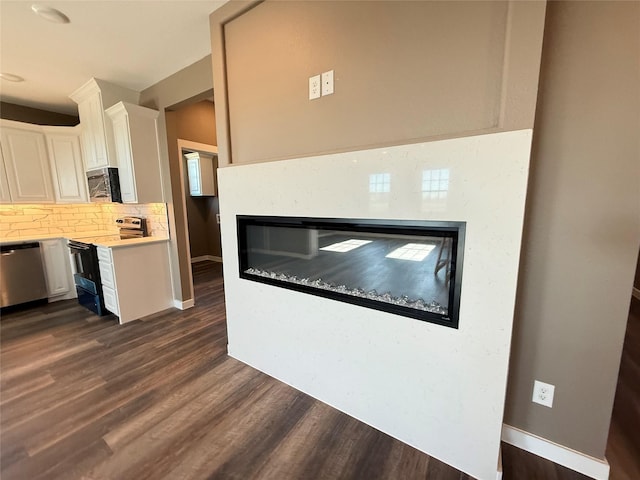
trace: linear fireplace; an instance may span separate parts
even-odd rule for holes
[[[408,221],[257,216],[238,216],[237,221],[240,278],[278,286],[451,327],[457,328],[460,298],[465,229],[465,222]]]

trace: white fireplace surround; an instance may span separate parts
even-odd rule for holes
[[[532,133],[531,129],[266,163],[226,167],[218,171],[229,348],[230,355],[390,435],[481,480],[496,478],[502,423]],[[235,215],[265,215],[307,217],[458,221],[467,222],[458,330],[239,278]],[[433,180],[448,175],[446,183]]]

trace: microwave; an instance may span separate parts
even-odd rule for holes
[[[122,203],[118,169],[111,167],[100,168],[102,169],[91,170],[86,173],[88,185],[89,195],[91,202],[115,202]]]

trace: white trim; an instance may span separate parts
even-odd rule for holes
[[[178,309],[183,310],[185,310],[191,308],[195,305],[195,303],[194,299],[191,299],[183,301],[175,299],[173,301],[173,306]]]
[[[639,300],[640,300],[640,289],[635,287],[633,287],[632,296]]]
[[[48,303],[51,303],[64,300],[68,300],[72,299],[77,298],[77,294],[74,287],[74,289],[73,290],[68,292],[69,293],[53,296],[48,297]]]
[[[212,261],[222,263],[222,257],[218,256],[208,255],[201,255],[203,256],[193,257],[191,259],[191,264],[197,263],[205,261]]]
[[[597,480],[608,480],[610,467],[606,459],[602,460],[595,458],[532,434],[511,426],[504,424],[502,431],[502,441],[559,464]]]

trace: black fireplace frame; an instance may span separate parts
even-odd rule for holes
[[[238,247],[239,273],[240,278],[336,300],[424,321],[457,329],[459,324],[459,315],[466,227],[467,222],[408,220],[325,218],[272,216],[236,215],[236,220]],[[444,315],[341,293],[250,274],[244,272],[249,268],[246,233],[248,225],[273,226],[344,231],[354,231],[374,233],[389,233],[411,235],[423,235],[452,238],[450,282],[448,300],[448,314]]]

